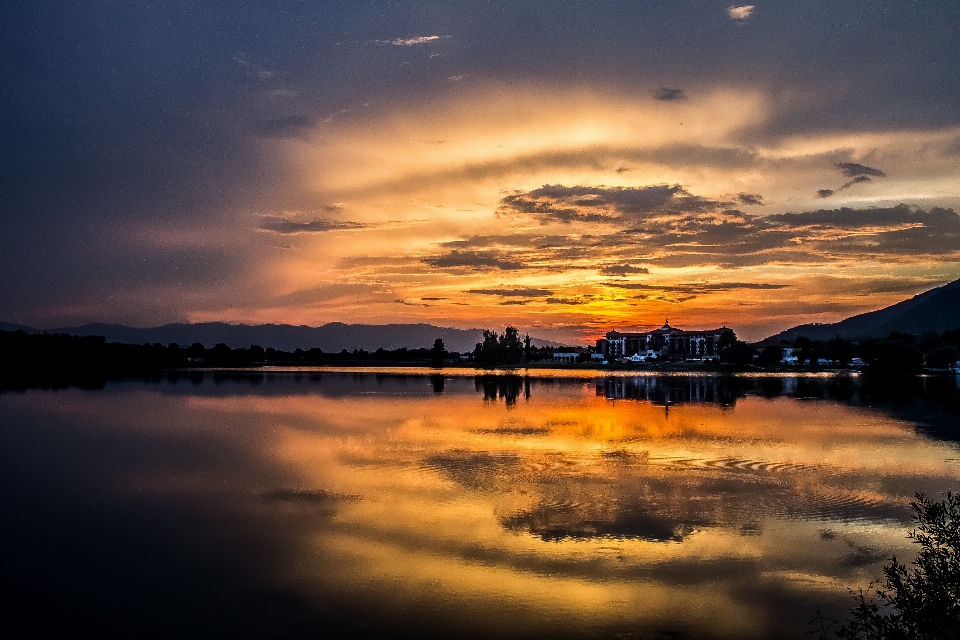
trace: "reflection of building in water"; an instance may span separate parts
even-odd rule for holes
[[[670,404],[694,402],[709,403],[719,402],[725,405],[730,399],[718,387],[718,380],[713,377],[676,377],[638,376],[636,377],[608,377],[596,386],[596,394],[611,400],[643,400],[666,405]]]
[[[606,334],[606,338],[597,341],[597,352],[610,359],[619,357],[642,356],[654,356],[665,359],[709,359],[717,356],[716,350],[721,334],[726,328],[698,331],[688,331],[671,327],[667,322],[663,327],[647,332],[625,332],[611,331]]]

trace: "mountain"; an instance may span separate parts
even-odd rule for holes
[[[43,331],[27,326],[13,323],[0,322],[0,331],[23,331],[27,333],[39,333]]]
[[[799,325],[767,338],[763,342],[793,341],[798,337],[802,336],[815,340],[827,340],[838,336],[848,339],[858,339],[872,337],[886,337],[892,330],[904,333],[919,334],[929,331],[938,333],[960,328],[960,279],[951,283],[935,288],[883,309],[853,316],[837,323]]]
[[[306,350],[317,347],[328,353],[361,348],[371,351],[381,347],[385,349],[431,347],[436,338],[441,338],[449,351],[470,352],[482,339],[482,330],[446,328],[427,324],[393,324],[379,325],[330,323],[317,327],[269,324],[259,325],[237,325],[219,322],[190,324],[174,323],[152,328],[138,328],[121,325],[96,323],[79,326],[50,329],[49,333],[104,336],[108,341],[135,344],[151,343],[190,345],[198,341],[208,348],[223,342],[232,348],[248,347],[254,344],[290,352],[298,348]],[[532,339],[536,346],[561,346],[548,340]]]

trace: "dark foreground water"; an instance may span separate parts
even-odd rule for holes
[[[186,377],[109,383],[102,388],[0,392],[0,457],[3,596],[2,637],[350,637],[803,638],[817,610],[838,618],[849,604],[848,587],[867,586],[891,555],[912,559],[907,504],[915,491],[937,492],[960,488],[960,424],[949,408],[960,392],[956,378],[915,378],[884,385],[850,377],[605,376],[591,373],[536,372],[538,377],[464,375],[463,370],[366,372],[331,370],[246,374],[209,372]]]

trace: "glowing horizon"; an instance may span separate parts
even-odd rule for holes
[[[201,20],[195,28],[200,52],[169,49],[157,59],[108,50],[91,34],[44,23],[45,33],[69,32],[119,76],[99,76],[103,93],[44,102],[64,123],[33,139],[29,100],[11,107],[16,130],[4,185],[13,215],[6,222],[2,320],[45,327],[108,321],[143,326],[175,321],[291,324],[423,322],[459,328],[516,326],[539,337],[569,342],[592,340],[610,329],[650,328],[669,317],[678,327],[703,328],[728,325],[752,341],[804,322],[829,322],[881,308],[960,277],[960,130],[941,52],[923,45],[898,57],[885,49],[889,26],[860,25],[854,36],[831,27],[862,16],[845,8],[829,9],[844,17],[815,25],[788,6],[637,9],[622,15],[542,11],[536,18],[560,31],[514,33],[514,9],[476,7],[457,15],[425,16],[407,7],[418,28],[385,27],[380,14],[345,8],[317,27],[302,31],[282,16],[290,41],[271,35],[262,50],[240,36],[219,47]],[[897,17],[900,22],[935,31],[951,21],[922,11]],[[158,89],[142,87],[140,63],[166,80]],[[61,88],[69,78],[52,69],[39,75],[40,85]],[[196,78],[171,71],[196,68],[208,87],[194,97]],[[575,27],[601,24],[610,37],[601,41]],[[236,16],[255,33],[263,19],[240,11]],[[31,86],[17,84],[23,95],[42,100]]]

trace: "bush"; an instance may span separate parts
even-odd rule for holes
[[[857,603],[851,611],[851,620],[837,631],[837,637],[847,639],[892,640],[911,639],[915,640],[960,638],[960,496],[949,491],[941,502],[930,502],[923,493],[916,494],[916,501],[911,503],[916,528],[907,535],[921,547],[916,560],[909,565],[902,564],[894,557],[884,569],[884,579],[876,594],[881,604],[869,600],[861,589],[857,597]]]

